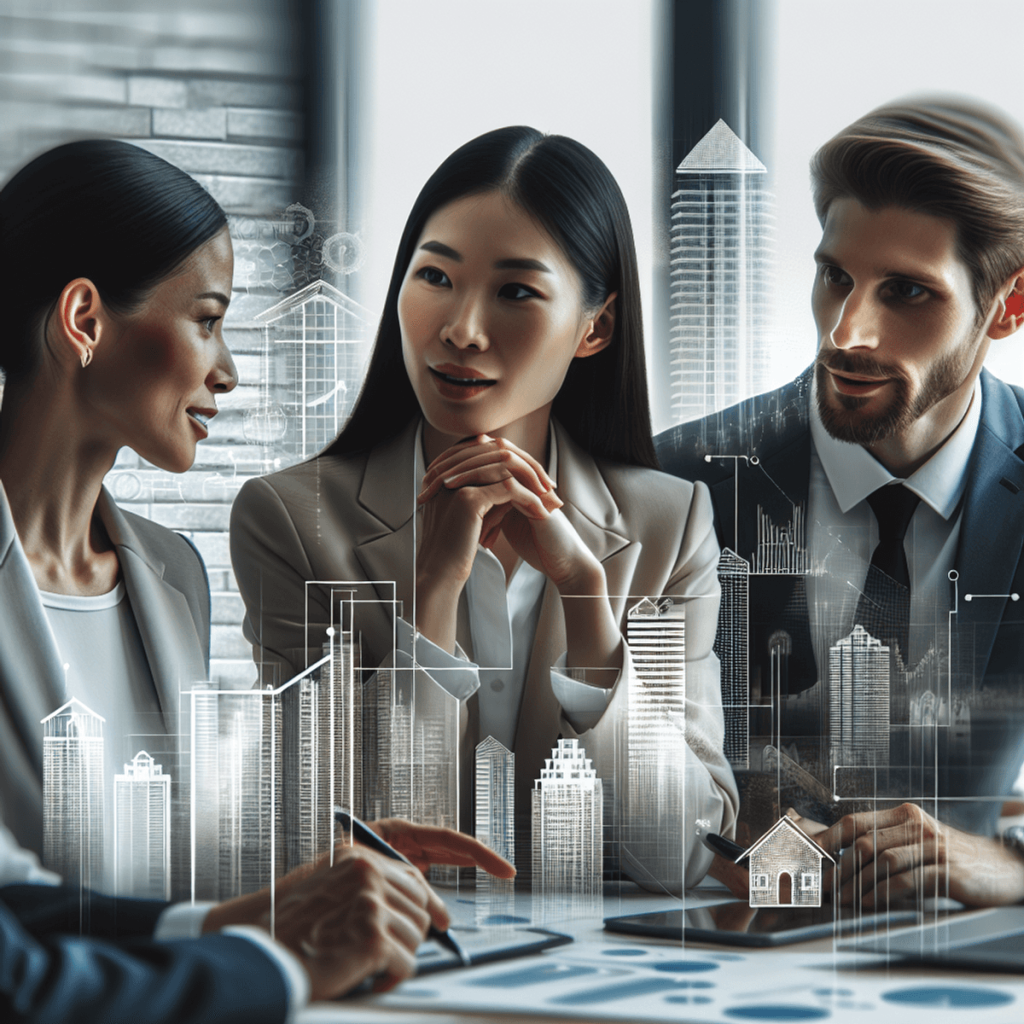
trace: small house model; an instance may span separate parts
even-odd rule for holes
[[[750,907],[773,906],[821,906],[822,859],[827,859],[834,864],[833,859],[811,839],[789,818],[784,816],[737,860],[749,857],[749,903]],[[780,899],[780,879],[788,874],[790,882],[790,901],[784,904]]]

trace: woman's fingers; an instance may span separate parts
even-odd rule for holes
[[[486,435],[480,435],[479,441],[464,442],[449,449],[433,462],[425,474],[418,500],[420,504],[430,500],[442,486],[455,487],[466,486],[474,482],[467,479],[466,474],[488,467],[494,467],[484,482],[493,482],[503,475],[514,477],[537,494],[545,494],[553,491],[554,483],[540,464],[528,453],[502,438],[491,438]],[[504,474],[500,474],[500,466],[505,468]]]

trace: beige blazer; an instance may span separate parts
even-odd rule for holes
[[[280,684],[320,657],[331,615],[331,582],[364,581],[383,601],[397,598],[406,618],[412,620],[416,496],[421,484],[414,477],[415,420],[398,436],[357,457],[324,456],[246,483],[235,501],[231,522],[231,555],[246,611],[243,629],[266,681]],[[625,633],[627,610],[643,597],[670,596],[686,605],[687,702],[686,707],[686,881],[692,885],[704,874],[711,859],[697,839],[698,820],[710,820],[713,830],[731,831],[739,801],[734,780],[723,752],[723,728],[718,663],[713,651],[720,595],[716,569],[719,556],[708,489],[649,469],[594,460],[555,423],[558,451],[558,491],[566,517],[603,565],[613,610]],[[545,589],[515,737],[517,819],[529,812],[530,790],[558,736],[576,737],[551,690],[550,669],[567,648],[561,598],[550,581]],[[602,775],[614,758],[614,726],[626,713],[627,686],[619,685],[598,725],[579,736]],[[361,619],[364,668],[383,663],[393,648],[393,622],[382,606],[368,608]],[[463,714],[460,754],[466,783],[475,745],[474,714]],[[464,593],[458,615],[457,642],[472,657]]]
[[[0,806],[3,820],[23,846],[42,856],[42,719],[66,702],[64,673],[38,590],[18,538],[6,496],[0,486]],[[207,678],[210,629],[210,601],[205,569],[197,552],[183,537],[142,517],[120,510],[104,488],[98,503],[99,514],[116,549],[127,593],[145,649],[168,734],[176,734],[179,690],[191,688],[193,681]]]

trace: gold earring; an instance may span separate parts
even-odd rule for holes
[[[92,350],[86,349],[81,357],[81,364],[83,369],[87,367],[90,363],[92,359]]]

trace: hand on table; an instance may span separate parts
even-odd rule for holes
[[[999,840],[966,833],[939,822],[916,805],[905,803],[894,809],[847,815],[832,827],[813,837],[833,857],[843,850],[838,869],[841,902],[871,907],[910,895],[926,897],[948,896],[970,906],[998,906],[1024,901],[1024,861],[1013,849],[1004,847]]]
[[[382,992],[416,973],[415,954],[431,923],[443,930],[451,923],[447,909],[416,868],[359,846],[336,846],[333,866],[325,855],[317,863],[296,869],[277,882],[273,937],[289,948],[301,961],[309,976],[313,1001],[341,996],[369,976],[378,976],[374,988]],[[217,905],[208,915],[203,931],[217,930],[231,924],[254,924],[270,931],[269,889]]]
[[[447,828],[416,824],[403,819],[391,818],[367,823],[369,827],[397,851],[403,854],[424,874],[430,865],[476,866],[499,878],[512,878],[517,873],[513,865],[473,837]]]

